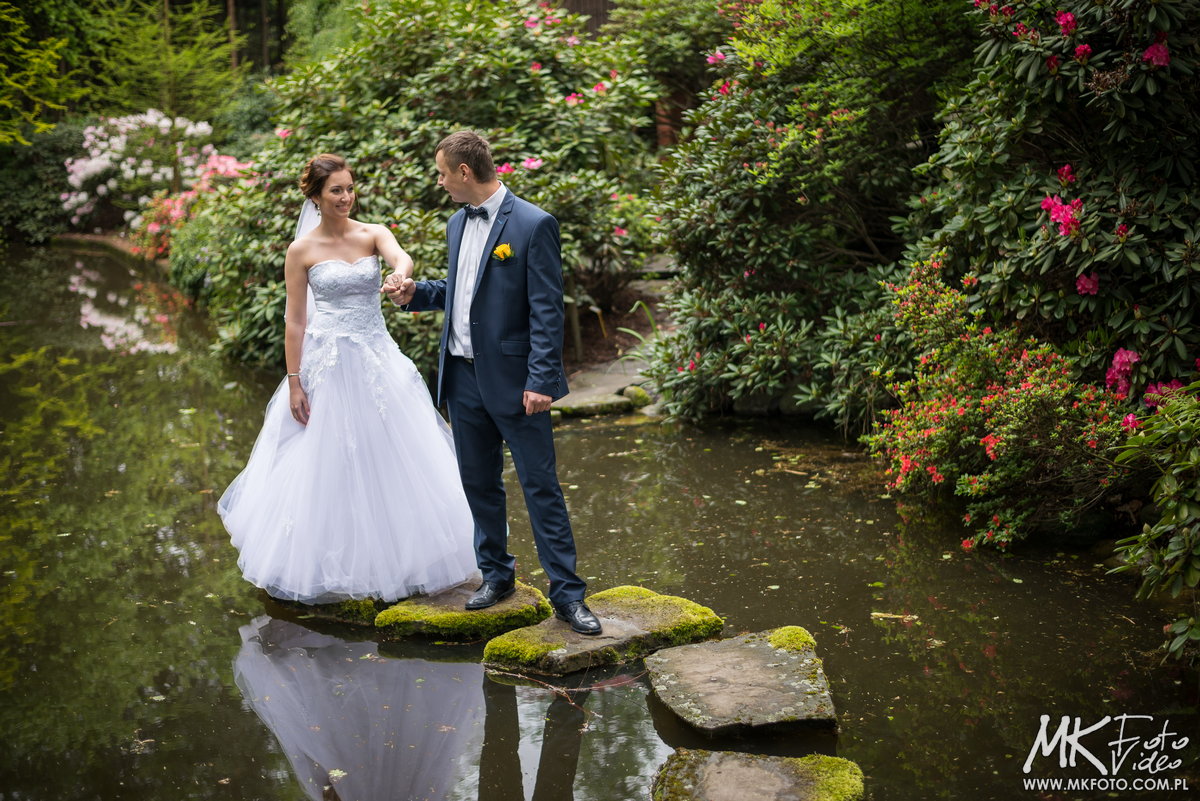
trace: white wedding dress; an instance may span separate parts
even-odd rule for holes
[[[309,398],[311,413],[307,427],[291,417],[287,378],[281,383],[267,406],[264,425],[246,466],[221,497],[217,508],[240,555],[238,563],[246,579],[276,598],[314,604],[366,598],[389,601],[454,585],[476,575],[472,517],[461,485],[449,427],[435,409],[420,374],[387,332],[380,308],[381,272],[376,255],[350,262],[334,259],[313,264],[307,275],[316,311],[310,309],[301,357],[300,380]]]

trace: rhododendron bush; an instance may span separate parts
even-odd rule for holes
[[[1070,353],[1092,382],[1106,381],[1116,391],[1140,400],[1147,386],[1185,379],[1200,351],[1200,196],[1195,190],[1200,159],[1200,82],[1197,78],[1197,0],[1036,0],[1007,4],[978,1],[967,4],[983,35],[976,56],[974,81],[944,108],[940,150],[919,173],[931,183],[913,202],[905,233],[915,244],[913,259],[946,250],[953,275],[977,277],[969,303],[993,321],[1006,320]]]

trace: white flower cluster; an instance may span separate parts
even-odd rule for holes
[[[177,166],[181,184],[187,188],[197,180],[209,160],[217,151],[207,140],[212,134],[212,126],[205,122],[195,122],[181,117],[171,118],[154,108],[140,114],[105,119],[84,129],[83,154],[64,163],[72,191],[59,195],[65,211],[72,212],[71,225],[79,226],[94,212],[100,199],[107,198],[116,205],[125,208],[124,220],[136,227],[140,209],[146,205],[156,191],[170,187],[173,169]]]

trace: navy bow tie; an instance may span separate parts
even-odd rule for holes
[[[477,217],[483,220],[487,220],[489,215],[487,209],[482,207],[475,207],[467,204],[464,208],[468,219]]]

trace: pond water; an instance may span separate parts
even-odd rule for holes
[[[953,527],[882,496],[866,459],[821,431],[771,420],[702,428],[596,419],[559,426],[559,460],[590,591],[635,583],[706,604],[726,619],[726,634],[803,624],[816,636],[841,722],[839,733],[710,743],[690,732],[652,697],[641,664],[569,677],[569,697],[537,684],[487,676],[479,665],[483,644],[376,643],[367,632],[321,624],[276,606],[241,579],[214,503],[247,456],[277,376],[222,363],[209,354],[211,331],[154,270],[97,251],[9,249],[0,276],[0,454],[4,466],[0,569],[0,799],[508,799],[647,800],[654,773],[675,747],[702,747],[788,755],[829,752],[858,762],[874,799],[1186,798],[1190,791],[1138,792],[1131,782],[1153,776],[1198,786],[1198,674],[1158,660],[1164,609],[1133,601],[1131,579],[1108,575],[1086,551],[1045,550],[1007,557],[962,553]],[[1074,769],[1038,752],[1028,776],[1022,769],[1048,714],[1051,736],[1064,715],[1086,728],[1124,713],[1129,740],[1114,746],[1116,720],[1083,741],[1103,765],[1130,750],[1108,792],[1026,790],[1024,778],[1106,777],[1081,751]],[[512,476],[514,548],[524,579],[544,588]],[[1183,764],[1155,772],[1133,763],[1156,749]]]

